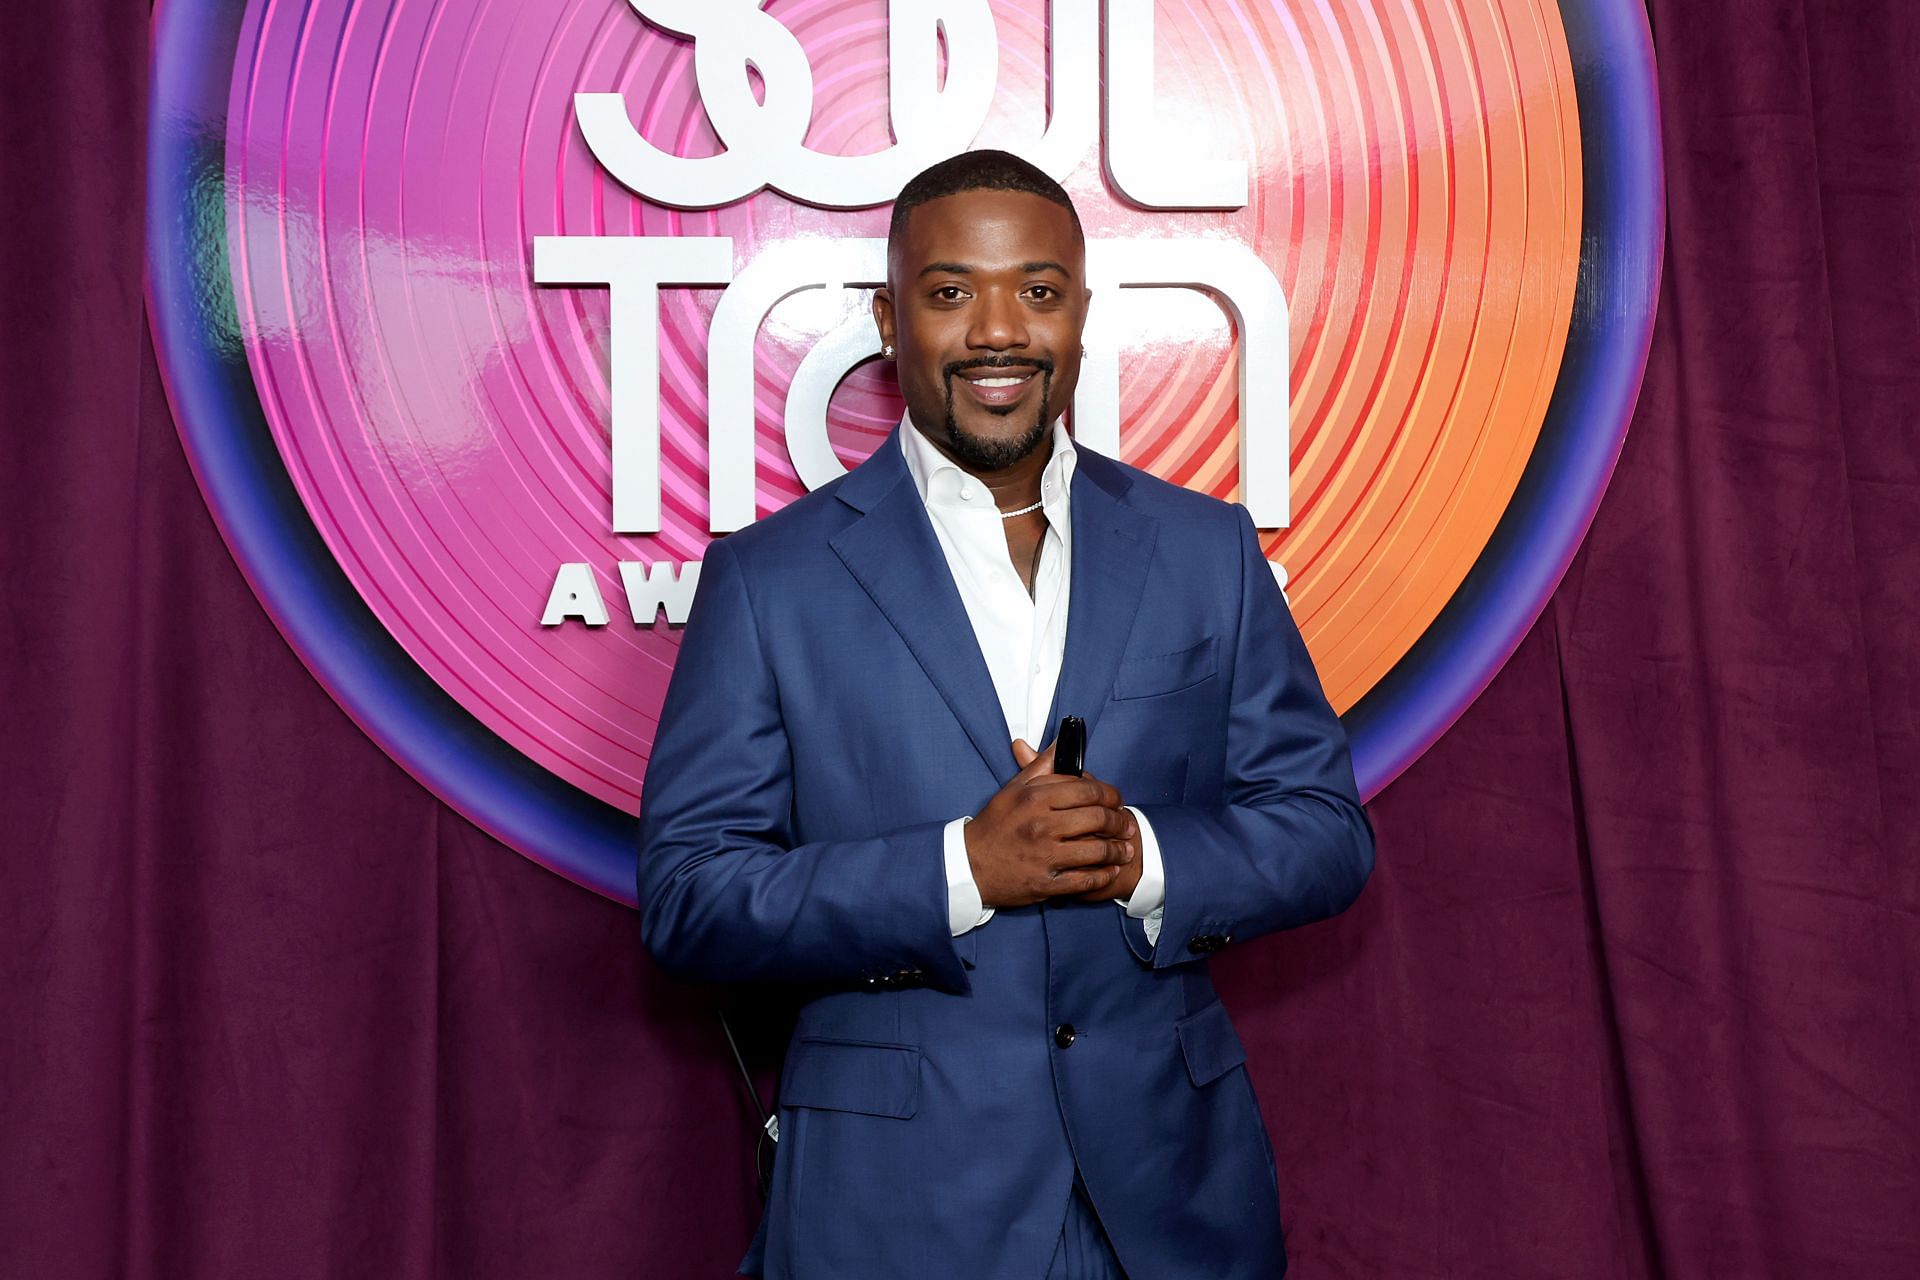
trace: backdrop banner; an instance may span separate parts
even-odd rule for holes
[[[892,194],[925,165],[973,144],[1015,149],[1069,186],[1089,235],[1088,365],[1070,414],[1076,439],[1182,484],[1247,504],[1350,738],[1363,795],[1375,793],[1457,718],[1531,626],[1585,531],[1615,462],[1644,369],[1661,257],[1661,178],[1650,36],[1637,0],[1425,0],[1384,10],[1367,0],[1167,6],[1144,0],[719,0],[575,0],[559,6],[169,1],[155,20],[148,188],[150,301],[163,376],[201,489],[254,589],[316,676],[394,758],[490,834],[584,885],[631,903],[642,777],[706,543],[845,473],[899,422],[903,407],[869,312]]]

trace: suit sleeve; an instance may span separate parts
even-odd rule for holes
[[[832,984],[904,977],[962,993],[970,986],[949,926],[942,821],[854,840],[795,843],[792,757],[774,672],[737,555],[722,539],[709,547],[645,776],[639,830],[638,897],[644,943],[658,962],[674,975],[708,982],[783,981]]]
[[[1359,801],[1345,731],[1328,703],[1289,609],[1262,553],[1249,515],[1236,504],[1241,564],[1241,603],[1232,652],[1230,706],[1226,732],[1224,805],[1144,805],[1164,854],[1165,894],[1159,945],[1148,948],[1137,924],[1129,921],[1128,936],[1137,956],[1159,968],[1200,958],[1227,943],[1332,917],[1354,901],[1372,870],[1375,843],[1372,824]]]

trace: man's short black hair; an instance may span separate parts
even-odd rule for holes
[[[915,208],[939,198],[979,190],[1017,191],[1037,195],[1067,210],[1077,237],[1085,241],[1081,225],[1071,200],[1064,188],[1038,167],[1004,150],[981,149],[964,152],[929,166],[907,182],[894,203],[889,228],[889,243],[898,244],[904,235],[908,217]]]

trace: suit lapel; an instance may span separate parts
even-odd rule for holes
[[[1072,491],[1073,549],[1067,640],[1048,731],[1049,736],[1060,715],[1078,715],[1087,722],[1090,733],[1106,704],[1139,607],[1157,533],[1157,521],[1121,500],[1131,483],[1123,469],[1104,457],[1079,446]]]
[[[834,551],[903,640],[1002,786],[1016,771],[1000,703],[965,610],[895,436],[890,434],[873,456],[843,480],[837,496],[863,514],[830,540]]]

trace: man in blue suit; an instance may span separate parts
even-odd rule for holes
[[[1244,509],[1170,485],[1074,444],[1056,417],[1074,394],[1087,304],[1082,231],[1067,194],[1037,169],[1003,152],[971,152],[930,168],[903,188],[890,226],[888,283],[873,300],[885,356],[896,361],[908,416],[869,460],[845,477],[710,547],[644,783],[639,884],[644,942],[667,970],[702,981],[800,984],[804,997],[780,1081],[780,1133],[770,1203],[741,1272],[806,1279],[1275,1277],[1285,1269],[1273,1159],[1236,1033],[1208,978],[1207,957],[1234,942],[1332,916],[1353,901],[1372,868],[1374,834],[1357,797],[1348,750]],[[1089,725],[1084,777],[1054,774],[1050,726],[1072,713]]]

